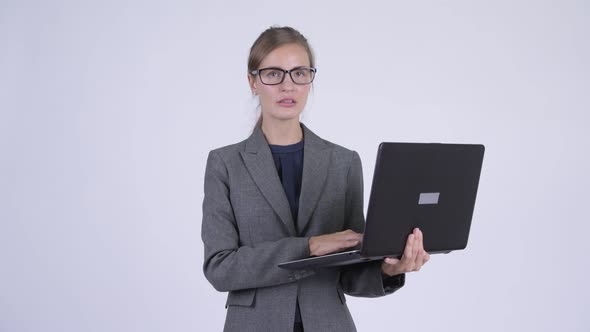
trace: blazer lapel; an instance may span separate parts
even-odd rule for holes
[[[310,130],[302,124],[304,132],[304,156],[302,182],[301,194],[300,195],[297,228],[301,235],[309,222],[313,212],[322,193],[328,172],[331,155],[331,151],[328,144],[323,140],[317,136]]]
[[[260,127],[257,126],[251,136],[247,139],[245,150],[241,154],[247,168],[254,181],[266,199],[285,225],[290,235],[295,236],[297,235],[291,212],[289,203],[277,172],[270,149]]]

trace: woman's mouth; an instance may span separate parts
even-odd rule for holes
[[[285,107],[292,107],[296,105],[296,101],[293,99],[288,98],[285,98],[281,99],[277,102],[280,106]]]

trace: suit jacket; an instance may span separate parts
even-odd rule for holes
[[[279,268],[278,263],[310,256],[309,237],[350,229],[362,233],[364,226],[362,165],[357,153],[322,139],[302,124],[304,139],[304,159],[302,183],[297,220],[293,220],[288,201],[280,180],[267,142],[259,126],[247,140],[209,152],[205,176],[202,231],[205,258],[203,267],[205,276],[218,291],[229,292],[226,305],[227,313],[224,331],[292,331],[297,299],[300,306],[305,331],[356,331],[355,326],[346,304],[345,293],[355,296],[376,297],[392,293],[404,285],[404,275],[383,280],[379,261],[353,265],[343,268],[330,268],[296,271]]]

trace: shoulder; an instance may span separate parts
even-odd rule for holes
[[[359,154],[355,151],[342,146],[337,144],[331,143],[333,147],[332,158],[332,163],[335,165],[340,165],[345,169],[348,174],[352,173],[356,173],[358,171],[362,172],[362,163]]]
[[[244,151],[246,140],[236,143],[220,147],[213,149],[209,152],[210,158],[212,155],[220,158],[224,160],[232,159],[233,157],[238,156],[240,152]]]
[[[357,152],[341,145],[327,140],[322,138],[314,133],[306,127],[306,132],[313,140],[317,142],[321,142],[322,148],[330,151],[332,156],[332,160],[336,162],[350,162],[355,159],[360,159]]]
[[[216,169],[225,173],[236,166],[241,164],[240,159],[241,161],[240,153],[245,151],[246,141],[248,140],[243,140],[243,141],[236,143],[228,145],[215,148],[209,151],[207,159],[207,169]]]
[[[327,145],[332,152],[332,159],[336,161],[346,161],[350,162],[355,159],[359,157],[357,152],[353,150],[343,146],[329,141],[325,141]]]

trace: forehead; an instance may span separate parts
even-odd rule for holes
[[[302,66],[310,66],[309,58],[305,48],[297,44],[287,44],[277,48],[268,54],[263,60],[260,67],[262,68],[269,67],[279,67],[284,69],[288,69],[297,67]]]

